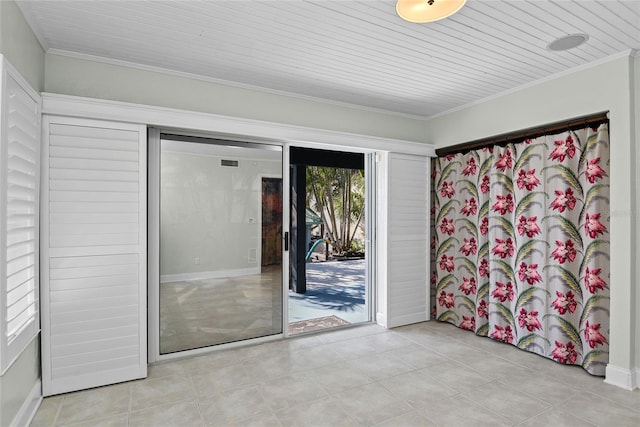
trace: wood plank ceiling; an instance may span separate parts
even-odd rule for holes
[[[395,0],[249,1],[17,1],[46,51],[59,53],[68,52],[90,55],[197,75],[218,81],[335,101],[420,117],[427,117],[632,49],[640,49],[640,0],[597,1],[587,0],[534,1],[512,0],[470,0],[460,12],[448,19],[430,24],[413,24],[403,21],[395,14]],[[548,51],[546,45],[558,37],[573,33],[587,33],[590,38],[583,46],[564,52]]]

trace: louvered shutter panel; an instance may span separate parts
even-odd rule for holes
[[[15,70],[2,59],[2,122],[1,177],[2,189],[2,245],[0,268],[2,280],[0,301],[2,306],[0,312],[4,318],[0,322],[2,341],[0,348],[0,371],[4,372],[39,332],[38,273],[38,233],[40,142],[40,97],[20,77]]]
[[[428,285],[429,281],[428,268],[429,262],[428,241],[429,221],[429,180],[428,169],[429,159],[425,157],[390,153],[388,167],[388,230],[387,327],[395,327],[427,320],[429,311],[428,302]]]
[[[46,222],[43,226],[43,247],[48,248],[42,266],[43,286],[43,388],[45,396],[145,377],[146,373],[146,130],[143,126],[50,117],[44,119],[48,138],[44,148],[46,163],[43,193],[43,216]]]

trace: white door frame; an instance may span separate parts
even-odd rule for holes
[[[152,363],[208,353],[253,344],[281,339],[289,336],[289,297],[289,271],[290,267],[289,252],[285,247],[291,247],[283,242],[282,273],[283,299],[282,304],[282,333],[263,337],[166,354],[160,354],[159,341],[160,325],[159,312],[159,249],[160,201],[159,197],[160,187],[160,139],[161,129],[149,127],[148,134],[148,288],[148,362]],[[289,153],[291,147],[297,147],[349,152],[365,154],[365,175],[367,192],[366,231],[367,235],[366,248],[367,252],[365,298],[366,323],[373,320],[375,303],[375,243],[375,171],[376,167],[374,151],[360,148],[313,143],[292,143],[269,140],[269,144],[282,147],[283,217],[283,239],[290,234],[290,164]],[[253,142],[251,138],[245,139],[238,137],[233,139],[242,142]],[[198,134],[198,136],[216,137],[214,135],[206,135]],[[192,132],[181,132],[188,136]]]
[[[148,135],[148,281],[148,362],[153,363],[192,356],[254,344],[282,339],[285,335],[286,325],[286,308],[283,304],[282,332],[268,336],[215,345],[194,349],[165,354],[161,354],[159,340],[160,328],[159,307],[160,263],[159,259],[160,247],[160,141],[163,130],[158,128],[148,128]],[[289,232],[289,224],[284,218],[288,218],[288,204],[284,202],[289,198],[287,189],[289,179],[285,171],[288,171],[288,151],[285,147],[285,143],[277,141],[269,142],[260,141],[256,142],[249,138],[236,137],[232,139],[225,136],[225,140],[241,143],[272,145],[282,148],[283,208],[283,237]],[[284,253],[284,243],[282,270],[283,289],[288,289],[288,273],[288,253]],[[187,131],[177,132],[172,130],[167,132],[190,136],[210,138],[216,138],[216,134],[197,134]],[[270,176],[277,177],[276,175],[260,174],[265,177]]]

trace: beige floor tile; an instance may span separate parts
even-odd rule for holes
[[[335,351],[345,360],[351,360],[376,353],[375,349],[371,345],[371,341],[366,338],[368,337],[358,337],[332,344]]]
[[[221,423],[215,424],[210,424],[211,427],[282,427],[278,419],[275,414],[265,416],[263,415],[256,416],[242,421],[236,422]]]
[[[155,426],[171,427],[192,426],[194,427],[203,426],[204,424],[198,405],[196,401],[185,402],[180,402],[156,406],[139,411],[135,411],[130,414],[129,427],[157,427]]]
[[[454,426],[493,427],[505,427],[514,425],[509,420],[479,405],[460,395],[457,395],[444,400],[431,401],[421,410],[422,414],[432,423],[444,427]],[[480,394],[483,391],[477,390]]]
[[[196,394],[191,379],[176,375],[163,377],[143,380],[132,383],[131,410],[136,411],[155,406],[188,400],[192,400],[196,398]]]
[[[283,377],[264,382],[260,386],[260,391],[262,395],[268,402],[272,409],[277,412],[295,407],[300,404],[320,398],[327,397],[328,393],[323,387],[304,373],[297,373]]]
[[[372,335],[389,331],[381,326],[374,323],[367,324],[330,331],[317,335],[320,340],[324,343],[333,343],[350,339]]]
[[[445,339],[450,339],[443,331],[449,330],[449,324],[443,330],[439,325],[438,327],[439,322],[429,322],[426,322],[413,324],[392,329],[393,332],[402,336],[415,342],[423,338],[428,339],[438,339],[445,343]]]
[[[634,410],[640,411],[640,389],[636,389],[633,391],[629,391],[616,386],[611,385],[604,382],[601,382],[589,388],[588,391],[592,393]]]
[[[592,376],[579,366],[571,365],[564,365],[547,358],[541,357],[531,358],[527,367],[537,371],[542,375],[546,377],[550,377],[567,385],[581,389],[589,388],[602,383],[604,379],[602,377]]]
[[[438,425],[427,418],[421,413],[417,411],[412,411],[399,416],[379,424],[375,424],[376,427],[435,427]]]
[[[343,362],[338,362],[324,367],[304,372],[309,378],[323,386],[326,390],[333,394],[374,382],[374,380],[363,372],[358,370]]]
[[[518,425],[518,427],[538,427],[542,426],[565,427],[595,427],[596,425],[586,420],[567,413],[567,412],[560,408],[553,408],[533,417]]]
[[[247,360],[243,364],[245,370],[250,378],[255,382],[266,381],[279,378],[304,370],[298,366],[295,366],[291,363],[292,357],[289,353],[271,353],[263,356],[257,356]]]
[[[510,378],[511,374],[509,373],[516,371],[520,373],[529,372],[533,372],[519,365],[510,362],[504,359],[499,358],[487,352],[479,352],[479,353],[467,356],[468,357],[451,358],[468,368],[474,370],[486,378],[497,379],[501,380],[505,378]]]
[[[414,370],[412,367],[391,355],[379,354],[374,354],[349,361],[347,365],[377,381]]]
[[[398,333],[408,339],[412,342],[421,346],[428,350],[436,352],[440,347],[448,345],[453,339],[439,334],[413,334],[409,335]]]
[[[147,378],[149,379],[175,375],[182,376],[189,376],[189,364],[187,360],[176,360],[174,361],[162,362],[148,366],[148,374]]]
[[[285,340],[278,340],[240,348],[237,351],[241,352],[244,357],[241,356],[243,360],[247,360],[268,357],[275,357],[289,354],[291,350]]]
[[[422,346],[413,343],[412,345],[388,351],[383,354],[390,355],[405,363],[411,367],[417,369],[435,365],[446,362],[448,359],[438,353],[428,350]]]
[[[284,346],[285,346],[291,351],[295,351],[320,345],[325,344],[317,335],[310,335],[308,336],[302,336],[290,338],[283,341]]]
[[[454,395],[458,394],[456,391],[437,381],[420,371],[414,371],[386,379],[378,382],[383,386],[390,391],[397,397],[408,403],[415,408],[422,408],[430,401],[445,399]]]
[[[98,419],[93,420],[79,423],[71,424],[64,426],[73,427],[128,427],[128,414],[122,414],[114,416]]]
[[[372,335],[365,338],[370,344],[371,347],[374,348],[376,353],[380,353],[389,351],[408,347],[413,344],[411,341],[392,331],[388,331],[388,332]]]
[[[239,423],[245,420],[271,416],[273,413],[267,401],[262,395],[258,386],[252,385],[229,390],[210,396],[206,399],[200,399],[200,409],[207,425],[225,425],[231,423]]]
[[[30,427],[48,427],[53,425],[62,401],[64,396],[51,396],[43,399],[35,415],[31,422]]]
[[[580,393],[577,389],[555,379],[533,374],[523,381],[513,377],[502,379],[501,382],[509,387],[531,396],[535,397],[552,405],[555,405],[565,400],[573,398],[575,394]]]
[[[254,380],[245,370],[242,363],[205,371],[201,371],[192,373],[192,379],[198,398],[206,398],[223,391],[252,383]]]
[[[310,401],[301,403],[297,406],[284,411],[280,411],[276,413],[278,419],[283,427],[300,427],[304,426],[315,427],[327,427],[352,426],[357,423],[349,414],[342,409],[334,398],[329,397],[323,399]]]
[[[463,394],[467,399],[472,400],[478,404],[502,416],[515,424],[522,422],[531,417],[538,414],[551,407],[551,405],[532,396],[508,387],[503,383],[496,381],[485,385],[481,389],[469,391]]]
[[[131,383],[124,383],[111,386],[102,387],[64,395],[56,421],[56,425],[64,425],[106,418],[107,417],[128,413],[131,394]]]
[[[357,425],[372,425],[392,419],[411,411],[413,408],[390,392],[380,384],[374,383],[337,394],[334,396],[338,406],[342,411],[348,414],[356,421]]]
[[[566,366],[439,322],[427,322],[387,331],[374,324],[234,349],[150,366],[148,379],[46,398],[36,414],[31,426],[67,425],[86,426],[186,425],[239,426],[327,425],[444,426],[498,426],[502,425],[555,426],[635,426],[640,425],[640,391],[629,392],[607,384],[578,367]]]
[[[466,368],[464,365],[451,361],[440,364],[423,368],[423,372],[435,380],[448,386],[461,393],[467,392],[470,390],[481,389],[481,387],[493,379],[485,377],[473,370]]]
[[[640,425],[640,412],[635,411],[606,399],[598,395],[585,392],[574,397],[564,402],[561,407],[565,411],[573,415],[587,420],[600,426],[633,427]]]
[[[316,346],[296,351],[290,353],[289,365],[292,372],[314,369],[339,362],[344,362],[344,359],[334,350],[335,346],[334,344],[326,344],[324,345]]]
[[[452,360],[464,360],[471,357],[475,358],[477,357],[486,358],[488,354],[485,352],[474,347],[473,345],[455,340],[450,340],[443,344],[432,350]]]
[[[192,373],[194,372],[209,371],[240,363],[248,358],[247,349],[245,348],[238,348],[240,349],[235,349],[219,351],[213,351],[210,353],[199,356],[189,358],[184,360],[184,364],[187,370]]]
[[[507,362],[503,359],[495,358],[498,363],[505,363],[500,369],[500,365],[493,365],[493,368],[487,376],[487,379],[491,377],[508,384],[528,381],[534,377],[542,377],[539,373],[529,368]],[[482,375],[483,373],[481,365],[475,367],[476,372]]]
[[[475,335],[466,330],[459,328],[452,324],[444,322],[432,321],[430,327],[434,329],[435,332],[443,335],[450,338],[464,340],[468,340],[474,337]]]

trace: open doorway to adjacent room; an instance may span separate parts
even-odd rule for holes
[[[296,147],[292,147],[290,153],[291,189],[291,271],[288,303],[289,335],[293,335],[370,321],[369,310],[370,247],[371,201],[369,180],[371,155]]]

